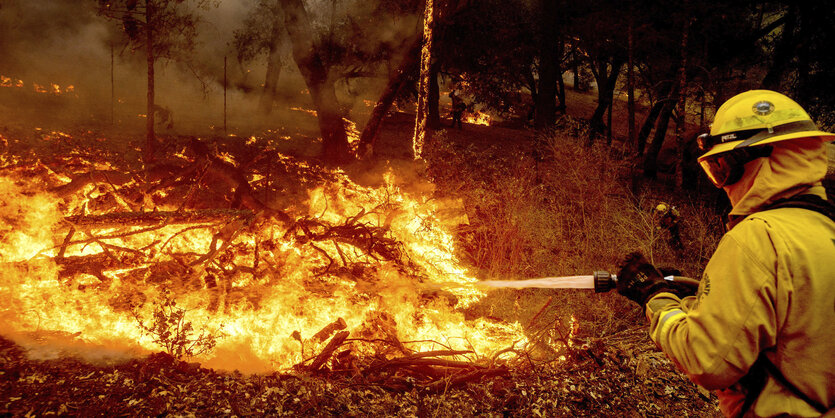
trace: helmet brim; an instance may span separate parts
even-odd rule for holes
[[[835,134],[822,131],[801,131],[767,138],[750,145],[748,146],[758,146],[787,140],[810,137],[808,138],[819,137],[827,141],[835,141]],[[713,155],[730,151],[734,149],[745,141],[741,140],[716,145],[707,152],[699,157],[697,161],[701,161],[704,159]]]

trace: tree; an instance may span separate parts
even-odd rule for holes
[[[628,30],[627,71],[627,108],[628,113],[627,118],[628,125],[627,142],[626,140],[627,147],[636,147],[635,124],[635,96],[634,55],[634,0],[629,0]]]
[[[323,141],[322,156],[331,163],[350,159],[343,119],[349,117],[350,103],[337,103],[337,93],[344,92],[339,98],[351,100],[358,96],[353,84],[355,79],[373,77],[384,71],[395,80],[394,85],[390,82],[364,130],[357,151],[363,157],[372,147],[380,121],[404,84],[413,79],[412,75],[417,70],[391,71],[392,64],[409,67],[415,43],[420,51],[420,32],[410,30],[412,20],[419,23],[415,17],[419,5],[417,0],[395,0],[384,2],[330,1],[327,8],[305,9],[305,1],[258,0],[241,29],[236,32],[235,45],[242,61],[251,60],[261,55],[268,55],[266,77],[259,107],[267,113],[275,103],[282,56],[281,46],[289,39],[297,66],[306,83],[318,115]]]
[[[541,13],[539,20],[539,79],[537,95],[535,103],[535,119],[534,123],[537,128],[552,127],[556,120],[557,78],[561,79],[559,46],[562,42],[558,34],[557,20],[561,14],[556,1],[550,0],[541,0],[539,6]]]
[[[333,79],[320,51],[321,45],[314,42],[313,31],[308,14],[301,0],[279,0],[284,12],[284,24],[291,40],[294,59],[304,79],[318,115],[319,126],[323,141],[321,155],[326,162],[333,163],[342,163],[350,159],[347,137],[343,116],[339,108]]]
[[[767,72],[762,81],[762,86],[767,89],[779,90],[783,81],[790,69],[789,66],[794,57],[800,42],[798,38],[796,29],[798,25],[800,7],[797,2],[789,2],[781,18],[782,22],[782,29],[779,36],[772,47],[771,62]]]
[[[423,147],[427,140],[431,139],[431,128],[429,125],[428,102],[430,94],[430,88],[432,73],[433,32],[435,27],[436,13],[435,0],[426,0],[423,21],[423,45],[421,49],[420,70],[420,75],[418,91],[418,101],[417,105],[415,129],[413,140],[414,159],[422,159]]]
[[[538,10],[526,0],[486,0],[471,3],[461,8],[461,1],[452,12],[443,13],[443,29],[436,33],[439,37],[436,59],[442,64],[441,72],[464,80],[461,86],[464,93],[483,106],[501,114],[509,112],[521,104],[523,93],[526,89],[535,94],[537,87],[535,63],[539,45],[535,40],[536,29],[534,16]]]
[[[235,38],[234,43],[238,53],[238,59],[242,62],[254,60],[257,56],[266,53],[267,57],[267,66],[264,85],[259,103],[259,109],[261,113],[266,115],[270,114],[278,94],[278,82],[282,67],[281,45],[285,37],[285,29],[283,23],[283,12],[278,0],[259,0],[255,7],[248,15],[243,25],[243,29],[235,31]]]
[[[762,33],[774,27],[780,29],[773,31],[772,41],[767,37],[762,38],[769,54],[769,68],[762,81],[763,87],[785,92],[796,99],[822,126],[832,128],[835,124],[835,97],[832,93],[835,88],[835,58],[831,52],[835,37],[835,30],[831,23],[835,17],[835,11],[828,3],[810,0],[798,1],[786,1],[778,1],[776,9],[767,11],[772,12],[774,22],[766,26]]]
[[[683,6],[679,8],[682,12],[676,21],[679,25],[679,63],[677,67],[671,95],[669,99],[665,101],[657,123],[655,136],[645,157],[644,164],[644,176],[655,178],[657,174],[657,159],[665,140],[668,124],[674,110],[678,107],[680,121],[677,130],[680,139],[686,122],[685,101],[688,48],[688,40],[692,19],[688,0],[683,0]]]
[[[640,7],[636,7],[637,16],[636,39],[635,51],[645,92],[651,94],[654,103],[638,136],[638,148],[641,153],[652,128],[656,125],[656,133],[644,161],[644,174],[653,178],[656,173],[656,159],[662,147],[670,117],[676,115],[677,146],[680,152],[694,136],[683,137],[691,128],[686,127],[687,117],[685,102],[694,99],[715,108],[731,95],[759,86],[759,75],[765,71],[765,54],[769,49],[763,45],[771,33],[786,23],[785,18],[777,14],[763,21],[766,5],[726,0],[711,1],[709,7],[687,0],[683,0],[662,12],[655,0],[635,0]],[[695,162],[682,160],[677,168]],[[702,114],[699,126],[705,122]]]
[[[588,2],[572,4],[570,13],[576,17],[570,22],[572,33],[579,38],[578,49],[583,55],[597,83],[598,97],[598,105],[590,120],[589,145],[593,142],[594,138],[603,132],[606,124],[603,120],[606,110],[613,104],[613,97],[618,77],[623,66],[627,60],[627,47],[628,21],[621,17],[627,14],[623,2],[607,0],[597,0]]]
[[[357,151],[358,158],[364,158],[373,153],[377,136],[383,117],[391,106],[405,82],[409,79],[409,75],[418,70],[419,59],[420,55],[422,38],[419,32],[417,32],[400,58],[400,62],[392,73],[388,77],[388,81],[384,90],[381,94],[373,109],[370,117],[361,133]]]
[[[209,0],[99,0],[99,13],[109,19],[120,21],[127,36],[128,45],[134,50],[145,48],[147,73],[146,141],[144,152],[145,164],[153,162],[156,142],[154,129],[155,99],[155,62],[161,59],[171,59],[187,56],[194,50],[197,16],[189,6],[193,4],[199,8],[208,8],[210,4]]]

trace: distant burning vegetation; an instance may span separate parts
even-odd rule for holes
[[[75,89],[74,85],[66,85],[62,87],[58,84],[52,83],[41,84],[33,82],[29,84],[31,88],[29,91],[41,94],[47,94],[58,95],[75,93]],[[27,89],[27,83],[20,79],[0,75],[0,87],[6,88],[23,89]]]

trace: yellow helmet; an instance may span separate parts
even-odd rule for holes
[[[769,90],[752,90],[737,95],[725,102],[716,112],[710,133],[699,137],[699,148],[707,152],[699,157],[699,161],[712,155],[750,146],[757,146],[792,139],[810,137],[835,137],[835,134],[820,131],[801,106],[785,95]]]
[[[816,137],[835,137],[835,134],[820,131],[802,107],[785,95],[770,90],[752,90],[737,95],[725,102],[717,111],[709,134],[703,134],[698,137],[699,148],[706,152],[697,159],[712,182],[718,187],[729,185],[739,180],[743,172],[743,165],[753,159],[770,155],[771,147],[759,147],[776,142],[801,138]],[[739,150],[734,153],[728,153],[734,150]]]

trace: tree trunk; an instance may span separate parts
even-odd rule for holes
[[[422,157],[424,144],[431,138],[431,129],[428,122],[428,102],[430,93],[430,89],[432,70],[432,64],[433,34],[435,22],[435,0],[426,0],[424,12],[423,29],[423,44],[421,52],[420,74],[415,127],[413,139],[413,150],[415,159],[421,159]]]
[[[664,102],[663,108],[659,116],[654,136],[644,160],[644,176],[650,178],[657,178],[657,159],[663,145],[670,118],[678,100],[669,100]]]
[[[606,131],[607,145],[611,146],[613,138],[612,133],[612,122],[613,118],[612,114],[613,108],[613,101],[610,102],[607,108],[607,127]]]
[[[535,119],[534,124],[536,128],[544,128],[553,126],[556,120],[556,99],[557,91],[558,63],[557,49],[554,44],[557,34],[555,24],[558,12],[557,2],[549,0],[541,0],[542,14],[539,21],[542,32],[539,48],[539,82],[537,100],[535,104]]]
[[[269,115],[271,112],[276,100],[278,91],[278,82],[281,71],[280,41],[283,28],[276,27],[273,32],[268,58],[264,87],[259,104],[259,109],[262,114]]]
[[[609,71],[609,64],[604,60],[599,60],[599,67],[595,74],[598,85],[598,105],[590,120],[590,129],[588,145],[592,145],[595,137],[603,133],[606,125],[603,119],[606,110],[613,102],[613,95],[616,85],[617,79],[623,65],[623,61],[618,59],[614,59],[611,64],[611,68]]]
[[[345,126],[337,101],[334,85],[313,41],[312,32],[309,19],[302,0],[280,0],[284,12],[285,26],[291,39],[294,59],[306,83],[316,110],[323,142],[321,156],[326,162],[334,164],[348,161],[350,157]]]
[[[647,140],[665,104],[670,98],[665,96],[669,91],[669,89],[664,89],[661,93],[659,100],[656,101],[651,108],[649,113],[644,121],[644,122],[636,140],[638,149],[638,154],[643,156]]]
[[[581,90],[580,85],[579,64],[577,51],[577,47],[575,45],[572,50],[572,58],[573,80],[574,90],[577,91]]]
[[[417,65],[419,61],[421,44],[421,38],[419,35],[414,38],[402,59],[397,69],[389,76],[389,80],[385,89],[381,95],[372,111],[371,115],[362,132],[360,138],[357,153],[359,158],[363,158],[373,154],[378,131],[383,117],[387,112],[408,75],[417,70]]]
[[[684,134],[686,127],[686,98],[687,94],[686,87],[687,80],[686,78],[688,33],[693,20],[687,15],[685,24],[683,25],[680,45],[681,55],[680,63],[677,80],[678,99],[676,105],[678,115],[678,119],[676,125],[676,155],[683,155],[685,141]],[[682,182],[682,160],[676,164],[675,174],[676,184],[681,186]],[[685,7],[687,7],[689,2],[685,1]]]
[[[538,98],[537,82],[534,76],[532,67],[528,67],[523,75],[531,94],[532,101],[534,104],[537,102]]]
[[[147,85],[146,133],[145,162],[147,164],[154,162],[155,146],[156,141],[155,136],[155,73],[154,68],[155,64],[154,49],[154,39],[153,28],[154,24],[153,5],[153,0],[146,0],[145,16],[146,20],[145,30],[146,34]]]
[[[563,78],[563,72],[562,61],[564,52],[565,42],[561,40],[558,42],[558,46],[556,66],[557,79],[558,85],[557,96],[559,104],[556,110],[561,113],[565,115],[567,109],[565,93],[565,84]]]
[[[626,141],[626,149],[633,149],[637,148],[635,130],[635,100],[634,96],[635,92],[634,73],[634,41],[633,37],[634,27],[634,0],[631,0],[629,10],[628,43],[628,49],[627,53],[628,57],[627,68],[627,99],[628,121],[628,137]]]

